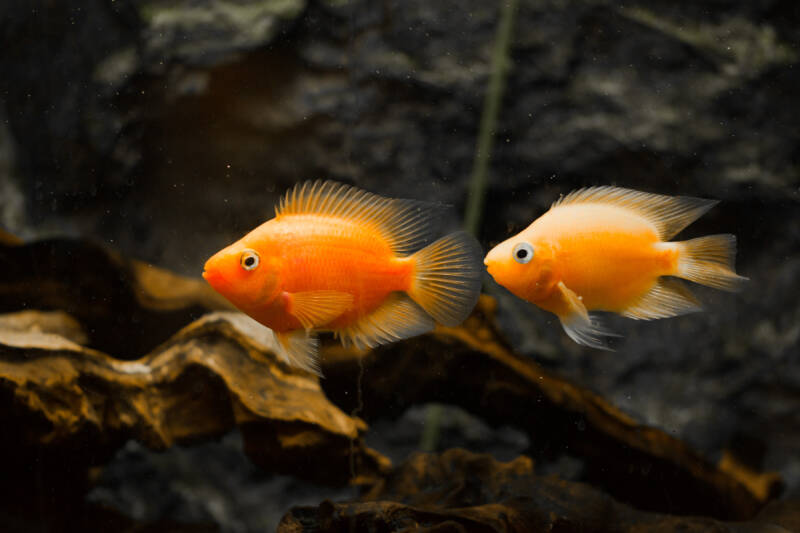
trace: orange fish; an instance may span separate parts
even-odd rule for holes
[[[318,373],[317,346],[313,331],[331,331],[345,343],[359,347],[370,347],[422,334],[433,329],[434,321],[453,326],[462,322],[473,308],[479,295],[481,283],[480,247],[474,238],[463,232],[450,234],[424,247],[430,237],[433,206],[422,202],[384,198],[353,187],[329,181],[299,184],[289,191],[276,208],[276,215],[234,243],[218,252],[206,262],[203,275],[212,287],[245,313],[273,330],[279,347],[279,355],[291,364]]]
[[[736,290],[744,278],[734,272],[736,241],[735,235],[714,235],[678,242],[666,242],[715,205],[717,201],[686,197],[672,197],[613,187],[605,186],[577,190],[555,202],[551,209],[518,234],[493,248],[486,256],[484,262],[493,278],[516,295],[558,316],[566,333],[577,343],[597,348],[607,348],[605,337],[615,335],[602,327],[591,311],[608,311],[632,318],[645,320],[669,317],[699,311],[702,305],[676,277],[723,290]]]

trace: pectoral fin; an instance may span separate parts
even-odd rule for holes
[[[577,294],[566,286],[562,281],[555,287],[560,294],[563,311],[558,313],[562,326],[569,337],[577,343],[583,345],[598,349],[611,350],[606,341],[606,337],[616,337],[617,335],[604,327],[598,317],[591,315]]]
[[[353,303],[353,295],[349,293],[331,290],[320,290],[291,293],[286,293],[287,305],[287,311],[298,319],[303,327],[307,330],[317,327],[324,326],[339,316],[351,307]]]

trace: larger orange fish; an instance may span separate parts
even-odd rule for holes
[[[342,184],[318,181],[295,186],[282,200],[274,217],[206,261],[203,275],[211,286],[244,312],[273,330],[280,347],[280,356],[296,366],[319,373],[316,342],[312,332],[323,330],[333,331],[345,343],[369,347],[421,334],[434,328],[434,320],[446,325],[456,325],[465,319],[476,303],[481,285],[480,247],[474,238],[463,232],[453,233],[419,250],[428,241],[431,231],[431,205],[420,202],[385,198]]]
[[[744,278],[734,272],[736,240],[734,235],[714,235],[678,242],[666,242],[715,205],[716,201],[685,197],[672,197],[613,187],[593,187],[575,191],[554,203],[549,211],[533,222],[528,228],[492,249],[484,261],[494,279],[516,295],[558,316],[565,331],[577,343],[598,348],[606,348],[605,336],[614,335],[603,328],[591,311],[610,311],[635,319],[656,319],[698,311],[701,307],[696,298],[676,277],[725,290],[735,290]]]

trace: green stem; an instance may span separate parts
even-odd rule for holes
[[[427,407],[425,424],[421,435],[419,447],[423,452],[432,452],[436,450],[439,439],[439,430],[442,416],[443,406],[438,404],[431,404]]]
[[[506,76],[511,65],[508,56],[513,30],[513,23],[518,0],[506,0],[502,6],[492,54],[490,79],[485,96],[472,173],[469,186],[465,216],[465,228],[474,235],[478,235],[484,204],[488,172],[495,131],[505,86]],[[428,452],[434,452],[438,446],[441,420],[444,406],[433,404],[427,408],[425,425],[420,440],[420,450]]]
[[[479,132],[468,193],[465,215],[465,226],[468,231],[477,236],[482,218],[490,159],[496,126],[505,88],[506,76],[510,68],[510,60],[508,56],[513,30],[513,23],[518,0],[508,0],[502,5],[492,56],[490,79],[485,97]]]

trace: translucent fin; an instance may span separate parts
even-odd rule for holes
[[[336,332],[345,345],[352,344],[359,348],[373,347],[402,339],[413,337],[431,331],[435,325],[433,319],[421,308],[406,295],[401,293],[392,293],[380,307],[370,314],[361,318],[357,323],[350,327]]]
[[[261,324],[246,314],[236,311],[221,311],[208,316],[218,316],[226,320],[242,334],[248,337],[262,348],[271,351],[280,359],[290,365],[320,375],[317,353],[318,342],[315,338],[307,336],[304,331],[300,330],[293,332],[279,333]]]
[[[572,340],[579,344],[598,349],[612,350],[607,343],[607,337],[618,337],[619,335],[607,329],[598,317],[589,313],[578,295],[573,291],[566,287],[563,282],[559,282],[558,286],[566,304],[567,310],[559,316],[563,329]]]
[[[476,239],[465,232],[457,232],[446,236],[417,252],[412,257],[415,261],[415,275],[408,292],[411,298],[438,322],[448,326],[458,325],[467,317],[474,307],[480,294],[482,269],[482,251]]]
[[[607,343],[608,337],[619,337],[619,335],[607,329],[598,316],[591,314],[587,314],[586,318],[580,315],[572,315],[568,317],[561,318],[561,323],[564,330],[570,338],[578,344],[601,350],[614,351]]]
[[[678,280],[661,278],[652,289],[643,296],[638,302],[622,311],[622,315],[633,319],[648,320],[676,316],[701,311],[703,307],[686,286]]]
[[[667,241],[709,210],[719,202],[710,200],[692,197],[678,196],[674,197],[609,186],[601,186],[579,189],[556,201],[551,208],[572,204],[599,204],[612,205],[628,209],[635,212],[646,219],[655,226],[659,237],[663,241]]]
[[[430,242],[435,223],[441,210],[435,204],[408,200],[385,198],[354,187],[332,181],[317,181],[298,184],[287,192],[276,208],[276,217],[300,214],[322,214],[357,221],[375,229],[387,242],[395,254],[406,254]]]
[[[288,364],[315,374],[321,377],[322,376],[320,368],[318,352],[318,340],[314,337],[301,330],[283,333],[273,332],[277,341],[277,355]]]
[[[343,313],[353,305],[353,295],[345,292],[329,290],[321,290],[292,293],[288,293],[288,312],[297,318],[306,330],[316,327],[324,326]]]
[[[274,331],[244,313],[237,311],[219,311],[214,314],[223,318],[233,325],[239,332],[247,336],[252,340],[266,349],[270,351],[275,352],[279,349]]]
[[[729,234],[721,234],[702,237],[676,243],[679,247],[680,253],[676,276],[704,285],[719,289],[730,291],[735,291],[740,289],[743,282],[749,279],[736,274],[734,268],[736,249],[736,236]]]

